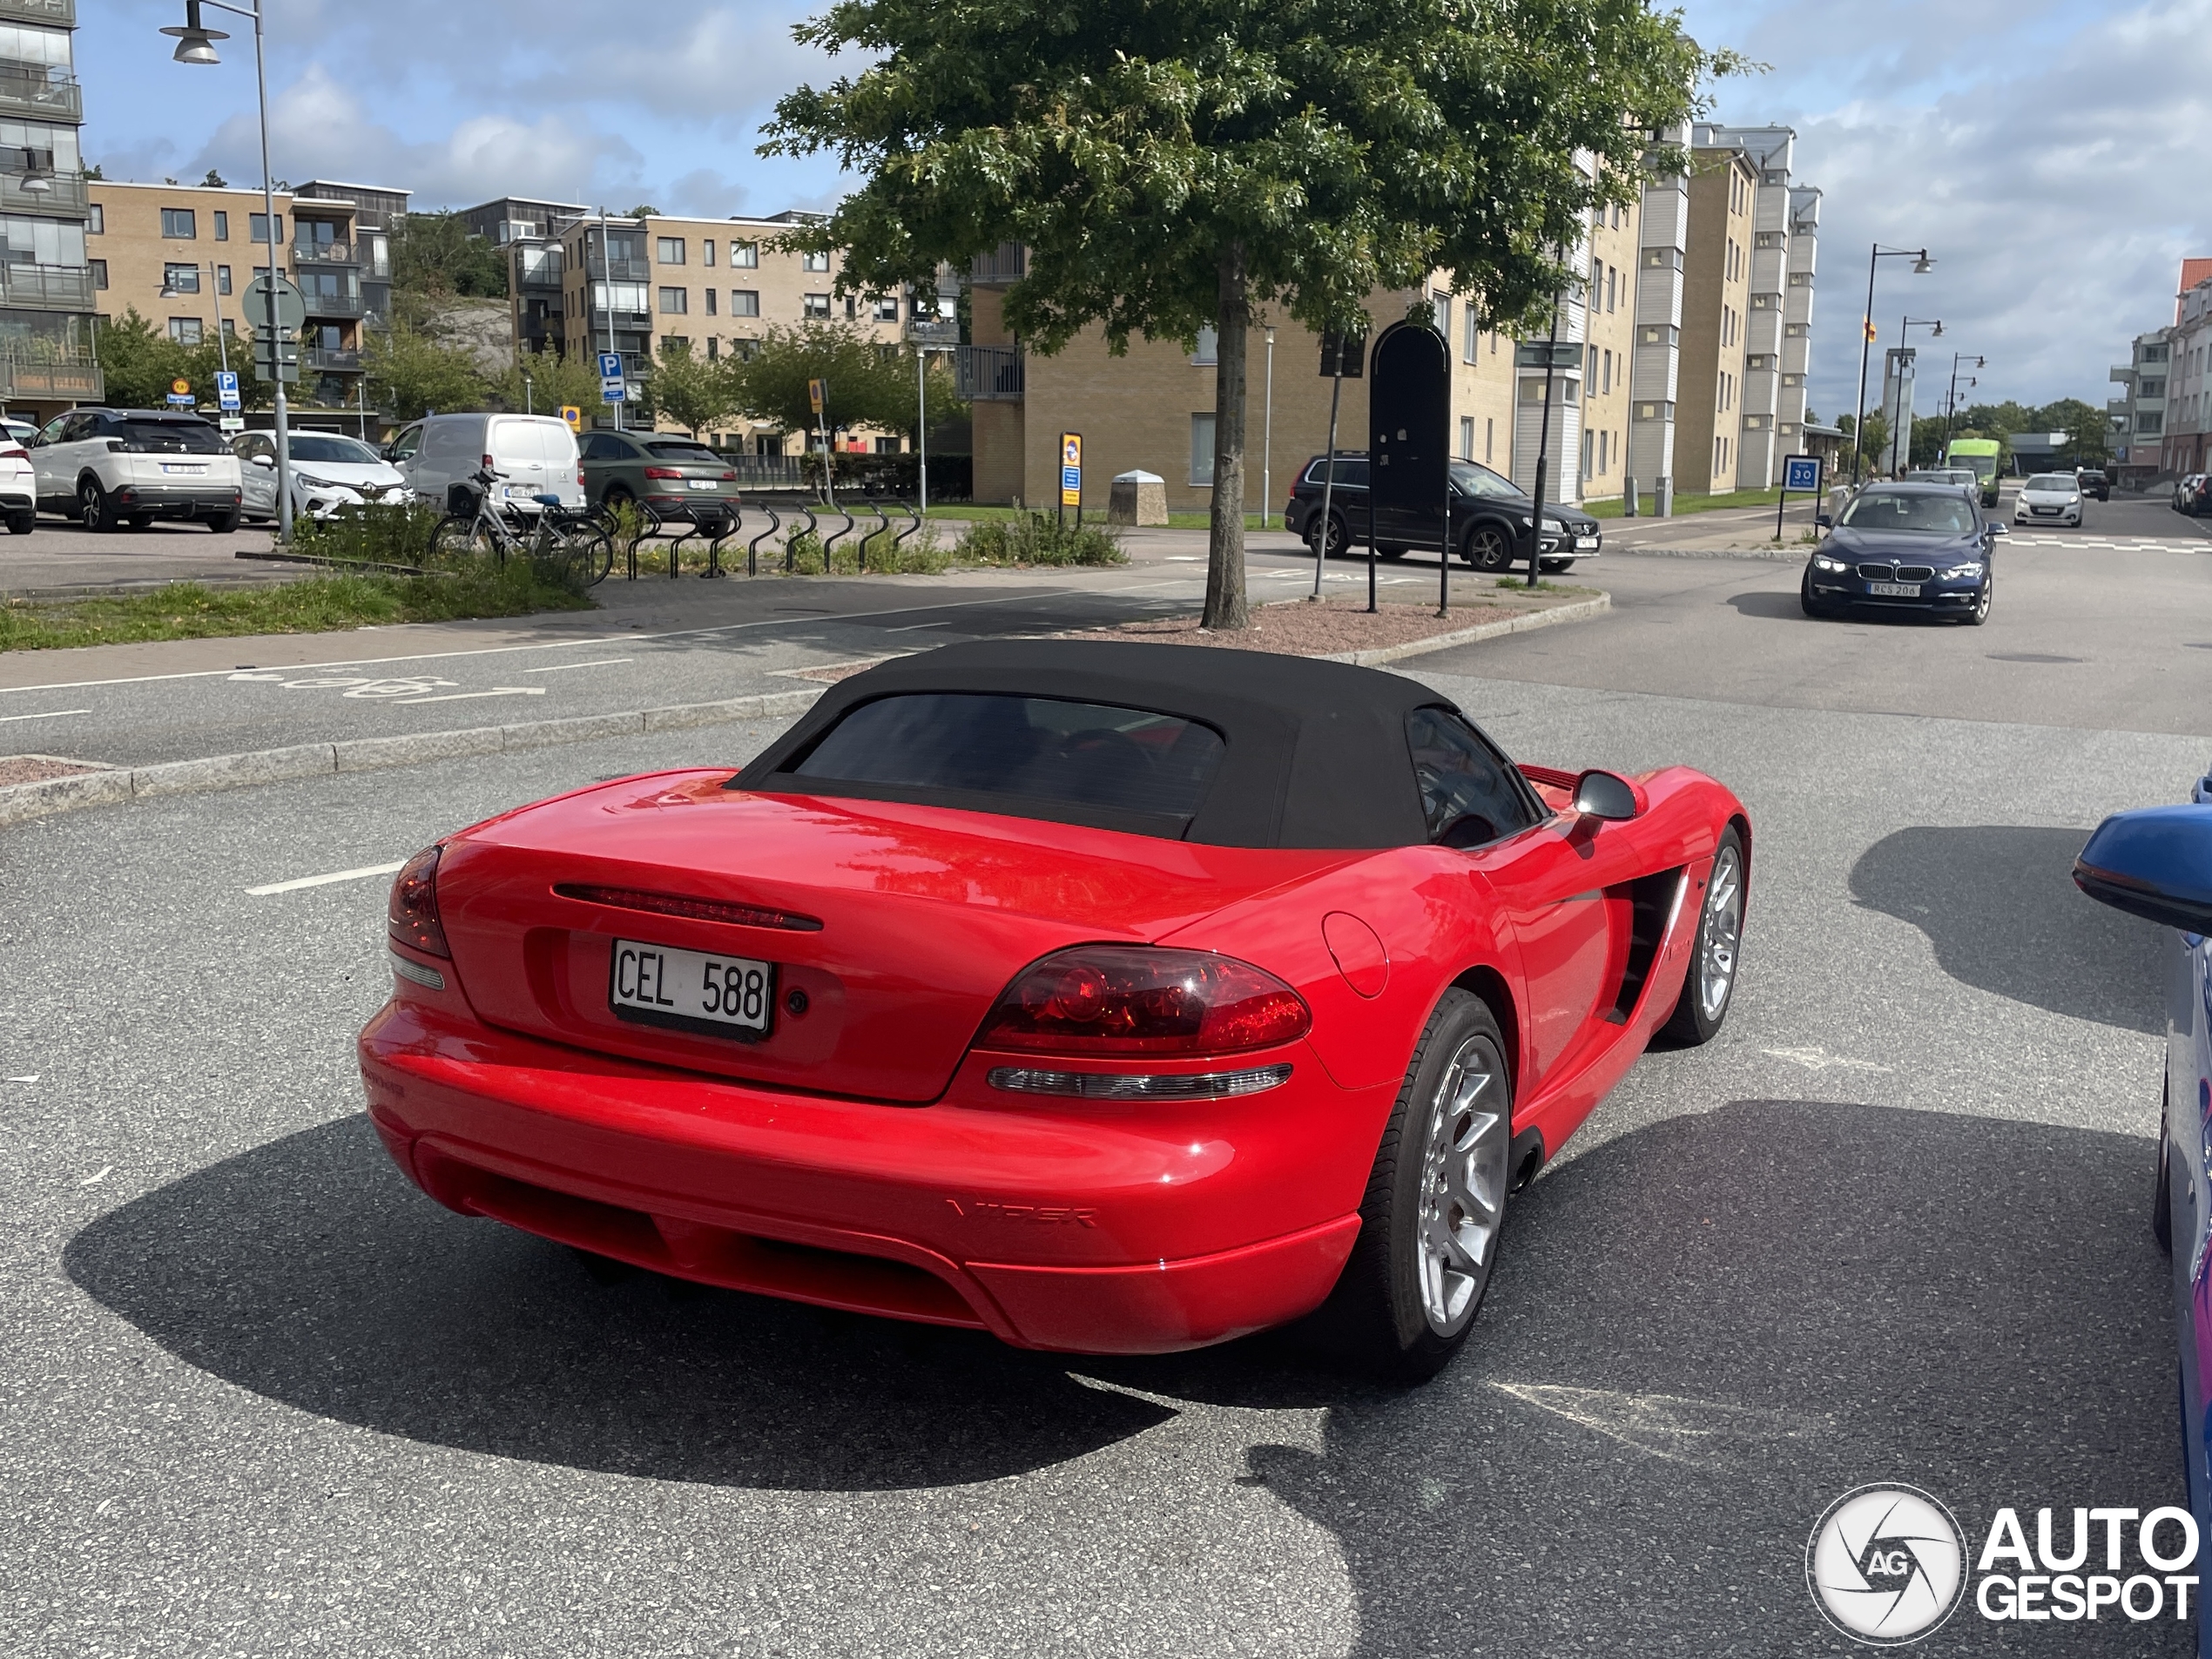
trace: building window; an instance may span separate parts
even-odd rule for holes
[[[713,317],[717,313],[718,292],[710,287],[704,292],[705,306],[705,314]]]
[[[827,320],[831,314],[831,297],[828,293],[813,293],[803,294],[802,301],[802,316],[808,320]]]
[[[87,210],[86,231],[88,234],[103,234],[105,230],[104,204],[91,204]]]
[[[759,317],[760,314],[759,295],[759,291],[735,289],[730,292],[728,314],[732,317]]]
[[[2141,381],[2138,395],[2143,398],[2163,398],[2166,393],[2167,382],[2163,376],[2155,378],[2146,378]]]
[[[1469,306],[1463,311],[1463,341],[1462,348],[1463,361],[1470,365],[1479,361],[1480,339],[1480,319],[1474,307]]]
[[[1494,459],[1494,418],[1486,419],[1485,427],[1485,447],[1484,459],[1487,463]]]
[[[729,265],[734,268],[757,268],[759,262],[758,243],[733,241],[730,245]]]
[[[1682,250],[1671,247],[1653,247],[1643,250],[1642,263],[1645,268],[1658,269],[1680,269],[1682,263]]]
[[[711,363],[719,360],[719,337],[710,335],[707,340],[707,361]],[[710,247],[713,245],[711,241],[705,245]]]
[[[874,320],[880,322],[896,323],[899,320],[899,300],[894,296],[878,298],[874,302]]]
[[[857,297],[847,295],[845,303],[846,316],[847,320],[858,320],[858,301]]]
[[[662,314],[674,315],[685,314],[687,311],[688,293],[685,288],[664,287],[658,289],[658,309]]]
[[[212,214],[214,240],[226,241],[229,239],[229,215],[226,210],[215,210]]]
[[[1432,305],[1434,325],[1448,344],[1451,334],[1451,296],[1445,293],[1433,293]]]
[[[2161,433],[2162,427],[2162,414],[2140,411],[2136,417],[2136,431],[2140,434],[2152,435]]]
[[[1190,417],[1190,482],[1195,487],[1211,488],[1214,483],[1216,439],[1216,415],[1209,413],[1193,413]]]
[[[1474,421],[1472,416],[1462,416],[1460,421],[1460,453],[1461,460],[1474,461]]]
[[[1203,327],[1198,330],[1196,347],[1188,361],[1194,366],[1207,367],[1217,366],[1218,359],[1218,331],[1211,327]]]
[[[1581,435],[1581,476],[1586,481],[1594,476],[1595,459],[1595,433],[1586,429]]]
[[[711,268],[715,265],[716,244],[713,238],[704,238],[702,241],[703,265]]]
[[[830,255],[826,252],[807,252],[801,254],[801,264],[803,271],[826,273],[830,268]]]
[[[253,241],[266,244],[269,239],[268,219],[265,213],[253,213],[249,219],[249,236]],[[284,215],[280,214],[276,216],[275,239],[280,243],[285,239]]]
[[[199,346],[202,341],[202,320],[196,317],[170,317],[167,327],[169,337],[177,343],[186,346]]]
[[[659,264],[670,266],[683,266],[685,261],[685,243],[684,239],[677,237],[658,237],[657,240],[657,260]]]
[[[200,288],[200,269],[197,264],[166,263],[164,266],[164,290],[175,293],[198,293]]]
[[[91,273],[93,286],[96,290],[106,290],[109,286],[107,261],[103,259],[93,259],[87,262]]]
[[[196,217],[194,210],[187,208],[160,208],[161,235],[166,239],[194,239],[196,236]]]

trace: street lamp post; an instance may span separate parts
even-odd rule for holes
[[[253,24],[258,111],[265,199],[265,230],[269,258],[268,280],[264,287],[273,400],[273,432],[278,487],[279,543],[290,543],[293,523],[288,453],[288,411],[283,382],[277,299],[282,274],[269,152],[262,0],[249,0],[239,5],[227,0],[185,0],[186,22],[182,27],[165,27],[160,32],[178,38],[173,61],[192,65],[214,65],[220,62],[212,42],[229,37],[226,32],[206,28],[201,21],[204,3],[251,19]]]
[[[1913,273],[1925,273],[1934,263],[1925,248],[1917,251],[1884,248],[1878,243],[1871,245],[1866,308],[1863,320],[1862,357],[1853,435],[1853,485],[1861,482],[1864,449],[1865,396],[1868,368],[1868,354],[1876,335],[1872,318],[1875,277],[1881,257],[1902,257],[1913,259]]]
[[[1962,353],[1954,353],[1946,402],[1946,455],[1954,429],[1959,366],[1968,354]],[[1976,354],[1973,361],[1977,371],[1986,367],[1986,356]],[[1970,388],[1978,384],[1978,380],[1970,377],[1967,383]]]
[[[1264,531],[1269,526],[1270,504],[1273,499],[1271,489],[1271,434],[1272,366],[1277,329],[1271,324],[1265,330],[1266,361],[1263,450],[1263,485],[1260,527]]]
[[[1898,475],[1910,469],[1912,436],[1909,414],[1900,424],[1906,429],[1890,433],[1889,469],[1892,475]],[[1925,327],[1932,328],[1932,338],[1941,338],[1944,325],[1940,320],[1913,319],[1903,314],[1900,322],[1899,341],[1901,347],[1911,327]]]

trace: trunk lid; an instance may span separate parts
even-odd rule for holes
[[[629,779],[528,807],[467,832],[448,844],[438,876],[439,906],[462,990],[487,1022],[578,1047],[774,1086],[900,1103],[926,1103],[943,1092],[988,1009],[1018,971],[1042,955],[1086,941],[1156,941],[1227,905],[1345,860],[1345,853],[1224,848],[945,808],[727,791],[728,770]],[[759,1040],[635,1023],[610,1009],[617,941],[775,964],[771,1025]],[[782,914],[819,928],[751,925],[648,911],[556,891],[582,887],[624,890]],[[803,991],[805,1010],[794,1016],[786,999]]]

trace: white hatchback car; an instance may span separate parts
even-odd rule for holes
[[[2078,527],[2083,523],[2083,499],[2078,482],[2072,475],[2047,474],[2031,475],[2023,485],[2016,503],[2014,523],[2048,523]]]

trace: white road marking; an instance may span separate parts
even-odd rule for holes
[[[634,658],[622,658],[599,659],[580,663],[554,664],[537,667],[525,668],[520,671],[533,672],[550,672],[631,663]]]
[[[17,1083],[36,1083],[39,1079],[39,1074],[29,1074],[8,1076],[0,1078],[0,1082]]]
[[[347,881],[394,873],[403,868],[405,860],[283,880],[245,889],[247,896],[268,896]]]
[[[111,1164],[104,1167],[101,1170],[78,1183],[80,1187],[87,1188],[98,1184],[112,1171],[115,1166]]]
[[[447,693],[432,696],[409,696],[394,702],[393,706],[415,706],[426,704],[511,695],[545,695],[546,688],[540,686],[524,688],[496,688],[482,691]]]
[[[1784,1059],[1811,1070],[1817,1071],[1831,1068],[1885,1073],[1892,1071],[1891,1068],[1866,1061],[1831,1055],[1817,1045],[1797,1048],[1765,1049],[1762,1051],[1771,1056]]]
[[[90,709],[73,709],[71,710],[54,711],[0,717],[0,723],[47,718],[91,713]]]

